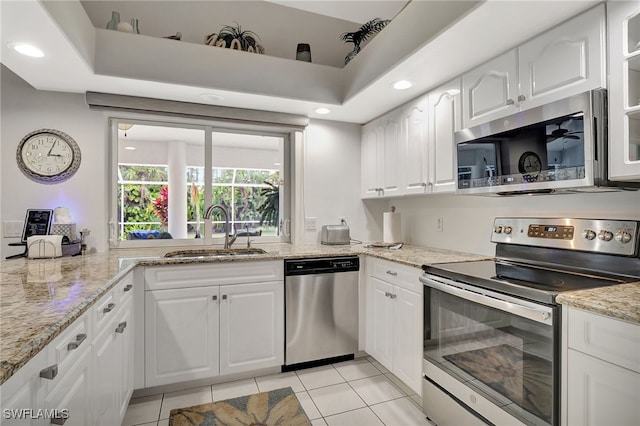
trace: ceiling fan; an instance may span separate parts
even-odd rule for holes
[[[561,138],[572,139],[580,139],[580,136],[576,135],[583,132],[581,131],[571,131],[567,129],[561,128],[561,124],[557,124],[558,128],[553,130],[550,134],[546,135],[547,137],[547,141],[549,141]]]

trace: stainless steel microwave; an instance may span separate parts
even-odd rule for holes
[[[502,195],[567,192],[580,192],[610,190],[620,184],[609,181],[607,173],[607,94],[605,89],[597,89],[567,98],[474,127],[461,130],[455,133],[457,170],[457,194]]]

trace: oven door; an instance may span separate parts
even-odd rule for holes
[[[425,414],[439,425],[456,424],[465,418],[497,424],[558,425],[559,413],[559,310],[556,306],[542,305],[439,277],[426,274],[420,278],[425,287],[424,296],[425,329],[424,358],[423,407]],[[452,407],[459,411],[458,416],[453,415]],[[465,424],[474,424],[465,420]]]

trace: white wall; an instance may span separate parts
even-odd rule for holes
[[[640,220],[640,192],[623,191],[612,193],[600,193],[497,197],[439,195],[391,200],[387,201],[388,205],[395,205],[401,215],[403,236],[406,243],[416,244],[488,255],[494,255],[495,246],[490,240],[494,217],[506,216],[541,217],[567,217],[609,219],[629,219]],[[436,230],[436,218],[443,218],[444,224],[442,233]],[[383,237],[381,232],[371,236],[375,241]],[[380,224],[382,220],[381,215],[375,218]]]
[[[30,208],[52,209],[61,206],[69,208],[78,231],[88,228],[91,232],[88,242],[89,247],[107,250],[107,162],[108,154],[106,142],[107,136],[106,120],[103,113],[89,110],[83,95],[35,90],[3,65],[0,72],[2,89],[1,108],[1,188],[1,217],[3,221],[24,221],[26,210]],[[59,129],[73,137],[80,147],[82,160],[79,170],[70,180],[59,184],[47,185],[33,182],[18,170],[16,159],[16,149],[22,138],[28,133],[43,128]],[[19,242],[19,239],[7,239],[3,237],[0,251],[1,257],[22,252],[22,248],[7,247],[7,242]]]

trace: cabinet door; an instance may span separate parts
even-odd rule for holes
[[[76,425],[81,426],[96,424],[96,420],[93,408],[94,406],[91,399],[94,388],[92,375],[92,364],[93,350],[92,346],[87,346],[84,351],[77,359],[73,366],[65,372],[60,372],[63,376],[54,388],[49,390],[44,400],[44,405],[46,409],[53,410],[67,410],[68,417],[64,424],[67,426],[72,426]]]
[[[609,178],[616,181],[640,181],[640,3],[636,1],[609,1],[607,5],[607,9],[609,49],[609,71],[610,75],[608,92],[609,108]]]
[[[518,95],[518,83],[516,50],[514,49],[491,60],[467,73],[462,76],[463,111],[462,115],[463,121],[463,128],[471,127],[517,112],[516,100]]]
[[[123,304],[118,316],[116,323],[116,332],[118,344],[117,346],[120,353],[120,370],[115,373],[119,374],[120,382],[116,399],[119,418],[117,424],[121,424],[133,392],[134,386],[133,382],[134,376],[133,370],[134,356],[133,346],[134,342],[134,331],[133,322],[132,302],[130,301],[125,304]]]
[[[370,301],[367,325],[370,329],[367,332],[367,352],[390,371],[393,371],[393,334],[394,330],[393,311],[393,302],[389,295],[393,293],[393,286],[374,277],[369,277],[369,285]]]
[[[43,396],[44,387],[41,383],[44,379],[40,378],[39,374],[42,369],[46,367],[46,350],[43,350],[17,371],[0,387],[1,403],[2,410],[11,410],[15,415],[10,418],[5,418],[6,412],[1,413],[2,415],[0,423],[4,426],[22,426],[42,424],[42,419],[19,418],[20,410],[29,409],[35,410],[42,408],[40,400]]]
[[[378,152],[378,148],[379,140],[382,136],[376,122],[363,126],[362,130],[361,153],[361,178],[362,198],[375,198],[380,196],[381,184],[378,177],[380,168],[378,160],[380,156]]]
[[[185,288],[184,289],[147,291],[145,295],[145,385],[148,387],[215,376],[219,372],[219,286],[211,287]]]
[[[528,109],[596,88],[606,87],[605,75],[605,22],[604,3],[536,37],[518,48],[519,62],[520,96],[521,109]]]
[[[400,171],[400,155],[401,151],[400,140],[400,115],[399,110],[393,112],[384,118],[382,127],[383,135],[382,156],[381,161],[383,165],[382,174],[382,195],[386,197],[391,196],[400,195],[401,184]]]
[[[428,144],[428,98],[423,97],[411,104],[403,110],[402,119],[402,164],[401,168],[402,174],[402,194],[421,194],[429,191],[428,171],[429,167]]]
[[[636,373],[571,349],[568,352],[568,425],[577,425],[593,426],[602,425],[640,425],[640,406],[637,401],[640,394],[640,374]]]
[[[281,365],[284,363],[284,282],[266,282],[268,283],[240,284],[220,287],[221,300],[220,311],[220,374],[228,374]]]
[[[455,192],[456,178],[455,152],[456,148],[454,133],[460,129],[461,121],[460,88],[460,80],[457,79],[440,87],[429,94],[429,138],[430,176],[429,180],[432,184],[431,191],[437,193]]]
[[[423,298],[421,294],[396,286],[394,290],[395,297],[394,302],[395,307],[394,318],[394,350],[393,373],[420,396],[422,389],[423,330]]]
[[[118,401],[118,396],[121,386],[123,364],[123,360],[118,337],[116,331],[116,324],[117,318],[114,313],[109,321],[103,322],[100,327],[93,342],[95,374],[95,384],[93,396],[97,424],[106,426],[119,423],[122,420],[119,418],[120,408]]]

